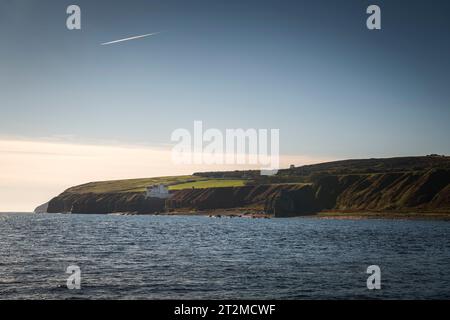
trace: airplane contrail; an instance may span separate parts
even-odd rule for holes
[[[141,35],[130,37],[122,39],[111,41],[109,42],[101,43],[101,45],[107,45],[122,42],[126,41],[131,40],[137,39],[154,35],[161,33],[162,32],[155,32],[153,33],[152,33]]]

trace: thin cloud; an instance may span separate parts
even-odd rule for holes
[[[117,40],[107,42],[103,43],[100,44],[102,45],[106,45],[118,43],[130,40],[133,40],[150,36],[155,35],[160,33],[162,32],[153,32],[155,33],[151,33],[142,35],[134,36]]]

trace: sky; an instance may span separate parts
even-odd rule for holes
[[[173,167],[168,159],[171,133],[178,128],[192,129],[194,120],[202,120],[205,127],[223,130],[230,128],[280,129],[280,149],[283,165],[311,163],[339,159],[450,153],[450,89],[450,25],[448,1],[373,1],[351,0],[292,1],[142,0],[117,1],[53,0],[1,0],[0,9],[0,211],[28,211],[75,184],[96,180],[168,175],[213,169],[193,166]],[[81,9],[81,30],[67,30],[66,25],[66,7],[76,3]],[[381,7],[382,30],[368,30],[366,9],[372,3]],[[148,37],[102,46],[104,42],[150,33],[159,33]]]

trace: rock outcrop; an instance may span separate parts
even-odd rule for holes
[[[46,213],[48,210],[48,206],[49,202],[47,202],[35,208],[34,213]]]

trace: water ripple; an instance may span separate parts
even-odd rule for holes
[[[351,298],[390,299],[395,298],[450,299],[450,276],[446,269],[450,262],[450,223],[437,221],[343,220],[321,220],[308,218],[288,219],[212,219],[204,217],[77,215],[29,215],[9,214],[0,216],[0,299],[212,299],[332,299]],[[382,270],[382,290],[369,292],[366,287],[366,267],[373,264],[379,265]],[[65,269],[70,265],[79,265],[82,271],[82,290],[67,290]]]

